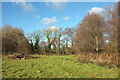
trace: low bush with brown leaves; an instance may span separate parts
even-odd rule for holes
[[[102,66],[104,65],[115,66],[119,66],[118,63],[118,53],[102,53],[98,54],[92,53],[79,53],[75,55],[77,56],[75,57],[78,57],[80,61],[84,62],[88,62],[95,63]]]

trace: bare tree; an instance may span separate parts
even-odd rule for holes
[[[31,46],[31,48],[34,54],[35,53],[39,53],[40,49],[39,48],[39,43],[42,38],[42,34],[41,31],[35,31],[37,32],[29,33],[28,32],[27,37],[29,42]]]
[[[53,31],[49,29],[44,29],[43,32],[44,35],[47,39],[48,48],[51,49],[51,46],[52,34]]]
[[[47,44],[48,46],[47,48],[50,52],[51,46],[52,44],[53,46],[53,48],[57,48],[57,43],[58,31],[56,27],[48,27],[48,28],[43,30],[43,35],[44,33],[46,40],[47,38]]]
[[[109,6],[106,8],[106,15],[107,21],[110,25],[107,30],[109,30],[106,32],[110,35],[108,35],[109,39],[109,42],[107,48],[108,48],[110,52],[117,52],[118,50],[118,40],[119,36],[118,38],[119,33],[118,35],[119,30],[119,26],[118,26],[120,22],[120,18],[118,14],[119,12],[118,8],[119,10],[118,4],[120,3],[116,3],[114,7],[113,8]]]
[[[58,31],[58,48],[60,51],[61,42],[62,32],[63,32],[62,28],[59,28]]]
[[[105,21],[103,17],[98,14],[92,13],[94,14],[87,14],[87,16],[85,16],[81,24],[78,25],[78,30],[77,28],[76,36],[75,45],[77,49],[77,51],[83,51],[92,52],[96,51],[98,53],[100,50],[102,46],[103,40],[103,33],[102,31],[104,27]]]
[[[29,44],[25,36],[24,37],[24,33],[22,29],[14,28],[13,29],[11,25],[6,25],[2,27],[2,48],[3,52],[8,53],[12,53],[17,51],[18,53],[20,51],[20,47],[18,47],[22,45],[23,46],[24,44],[25,48],[24,49],[21,47],[23,51],[20,52],[22,53],[23,52],[28,53],[28,50],[27,52]]]
[[[69,27],[65,28],[64,33],[63,31],[63,36],[66,44],[66,48],[68,48],[68,44],[70,41],[71,45],[73,45],[72,36],[73,38],[73,33],[74,33],[72,28],[67,28]]]

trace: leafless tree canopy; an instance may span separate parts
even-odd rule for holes
[[[97,14],[87,14],[84,18],[81,24],[78,25],[78,30],[77,28],[76,35],[75,46],[77,49],[77,51],[83,51],[92,52],[96,52],[94,51],[98,52],[102,49],[102,45],[104,41],[103,40],[103,35],[104,37],[103,33],[103,30],[105,22],[104,18],[101,16]]]

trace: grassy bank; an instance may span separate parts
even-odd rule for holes
[[[41,55],[40,58],[31,59],[23,60],[17,60],[7,59],[3,59],[2,66],[2,74],[3,78],[34,78],[117,78],[118,72],[117,67],[110,68],[107,66],[99,66],[94,64],[88,63],[83,63],[77,60],[74,55],[65,55],[61,56],[57,55],[53,56],[49,56]]]

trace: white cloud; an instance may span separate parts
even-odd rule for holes
[[[57,10],[63,10],[65,8],[65,4],[67,3],[59,2],[46,2],[46,5],[51,8]]]
[[[45,25],[53,25],[59,21],[55,18],[57,17],[53,17],[51,18],[44,18],[40,21]]]
[[[54,30],[52,31],[57,30],[57,27],[55,26],[51,26],[46,29],[48,30]]]
[[[65,8],[66,4],[67,1],[70,1],[68,0],[44,0],[46,1],[46,5],[54,9],[59,10],[63,10]]]
[[[61,18],[66,21],[70,20],[72,18],[70,16],[66,16],[66,17]]]
[[[33,16],[37,19],[41,18],[40,17],[39,15],[31,15]]]
[[[94,14],[99,14],[103,16],[105,16],[105,9],[97,7],[95,7],[91,8],[91,10],[89,12],[89,14],[96,13]]]
[[[53,8],[58,9],[56,10],[61,10],[65,8],[66,3],[60,2],[52,2]]]
[[[22,7],[25,12],[29,12],[35,10],[35,9],[32,4],[28,3],[27,4],[25,0],[11,0],[11,2],[16,2],[16,4]]]

